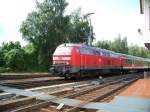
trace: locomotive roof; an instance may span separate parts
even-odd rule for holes
[[[59,47],[66,46],[71,46],[84,47],[97,50],[103,50],[100,48],[98,48],[93,46],[89,46],[85,44],[79,44],[69,43],[65,43],[60,45],[59,46]],[[102,49],[107,51],[110,51],[105,49],[104,49]]]
[[[87,46],[83,44],[79,44],[69,43],[65,43],[60,45],[59,46],[59,47],[66,46],[71,46],[69,47],[74,46],[79,46],[77,47]]]

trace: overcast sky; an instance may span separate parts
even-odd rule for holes
[[[67,8],[67,13],[70,12],[79,7],[81,7],[84,15],[85,14],[90,12],[94,12],[95,14],[90,16],[92,20],[92,24],[94,27],[94,31],[96,39],[97,40],[112,40],[120,34],[122,35],[122,37],[126,36],[128,37],[128,41],[131,45],[131,43],[143,46],[143,38],[138,35],[137,30],[139,28],[143,28],[144,22],[143,15],[140,15],[139,6],[139,0],[66,0],[69,2],[69,6]],[[22,40],[21,35],[19,31],[19,28],[23,20],[25,20],[28,13],[35,9],[35,1],[33,0],[0,0],[0,42],[13,40],[14,41],[18,40],[19,41],[24,45],[26,43]]]

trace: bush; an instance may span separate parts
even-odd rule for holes
[[[22,71],[26,69],[26,64],[25,63],[26,59],[25,61],[26,55],[26,54],[24,50],[20,49],[14,49],[10,50],[10,51],[6,53],[5,58],[7,67],[12,68],[14,72],[15,71]]]

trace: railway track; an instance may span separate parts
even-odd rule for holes
[[[98,82],[92,82],[95,83],[99,83],[101,84],[87,85],[83,84],[77,85],[70,89],[71,88],[64,89],[59,91],[51,92],[44,92],[44,94],[49,94],[56,95],[59,97],[69,98],[78,99],[84,101],[85,104],[92,101],[100,102],[109,101],[117,94],[124,90],[127,87],[133,82],[142,76],[140,75],[134,76],[130,76],[130,75],[128,76],[122,76],[115,78],[109,78],[105,80]],[[60,109],[62,110],[58,110],[56,109],[58,105],[47,101],[42,101],[34,99],[36,98],[24,97],[19,97],[12,99],[11,95],[10,98],[8,98],[12,100],[7,101],[7,100],[2,103],[0,101],[0,111],[9,112],[7,111],[16,112],[24,112],[36,110],[34,111],[39,112],[59,112],[57,111],[66,112],[75,112],[83,110],[81,111],[86,111],[84,108],[84,110],[77,107],[72,108],[67,106],[62,106],[64,107]],[[22,102],[22,105],[18,105],[21,104]],[[8,109],[5,108],[8,107]]]
[[[66,80],[66,79],[62,77],[46,76],[49,74],[43,74],[45,75],[41,74],[31,75],[27,74],[29,75],[0,75],[0,85],[2,85],[12,87],[23,89],[27,89],[37,87],[44,86],[48,86],[58,84],[69,83],[83,81],[90,80],[87,78],[75,80],[74,79],[70,80]]]
[[[99,102],[97,101],[101,102],[101,100],[103,100],[107,98],[111,95],[113,98],[114,96],[114,95],[112,96],[112,94],[117,92],[118,90],[122,89],[127,86],[132,82],[136,80],[132,80],[128,82],[125,82],[127,83],[121,82],[116,84],[110,85],[101,89],[96,90],[86,94],[85,93],[83,97],[83,95],[75,97],[75,99],[81,100],[87,102],[85,103],[94,102]],[[77,107],[73,107],[75,108],[70,108],[66,110],[64,109],[65,112],[73,112],[80,111],[81,109]],[[84,110],[85,112],[85,109]]]
[[[36,87],[50,85],[58,84],[62,83],[66,83],[67,81],[66,80],[62,78],[57,78],[46,77],[42,78],[37,78],[29,79],[17,80],[13,80],[1,81],[0,84],[3,85],[11,87],[14,87],[24,89]]]
[[[102,85],[98,86],[85,90],[77,92],[73,94],[73,93],[66,94],[63,96],[61,92],[61,97],[64,97],[71,98],[79,100],[84,101],[83,105],[88,103],[91,102],[95,102],[100,101],[106,99],[111,96],[114,97],[115,93],[116,93],[120,90],[125,90],[123,89],[133,82],[139,78],[133,79],[130,77],[126,77],[128,78],[119,79],[115,81],[111,81]],[[66,106],[61,109],[61,111],[66,112],[79,112],[81,110],[81,111],[85,111],[85,109],[79,109],[81,108],[75,107],[71,108]],[[45,108],[40,109],[39,112],[45,112],[47,111],[51,112],[55,112],[59,111],[57,109],[56,111],[57,105],[51,105],[53,106],[49,106]],[[111,95],[114,94],[113,96]],[[93,111],[92,109],[91,111]]]
[[[29,79],[34,78],[47,77],[53,77],[53,75],[51,75],[48,73],[2,73],[4,74],[0,74],[0,78],[1,82],[3,80],[10,80],[23,79]]]
[[[90,79],[86,79],[72,80],[74,79],[70,80],[66,80],[65,78],[59,77],[43,77],[39,78],[26,79],[14,80],[9,80],[1,81],[0,84],[1,85],[12,87],[23,89],[26,89],[38,87],[48,86],[60,84],[74,83],[78,82],[87,81]]]
[[[21,88],[26,89],[24,88],[29,88],[38,86],[47,85],[52,83],[52,81],[54,81],[54,85],[56,81],[57,82],[59,83],[60,80],[60,83],[63,79],[64,78],[57,77],[53,77],[47,73],[24,73],[16,74],[10,73],[12,74],[8,73],[10,74],[1,74],[0,77],[0,85],[10,86],[12,87]]]

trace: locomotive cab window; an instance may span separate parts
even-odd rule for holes
[[[72,47],[59,47],[55,50],[54,54],[61,54],[66,55],[71,54],[72,51]]]

